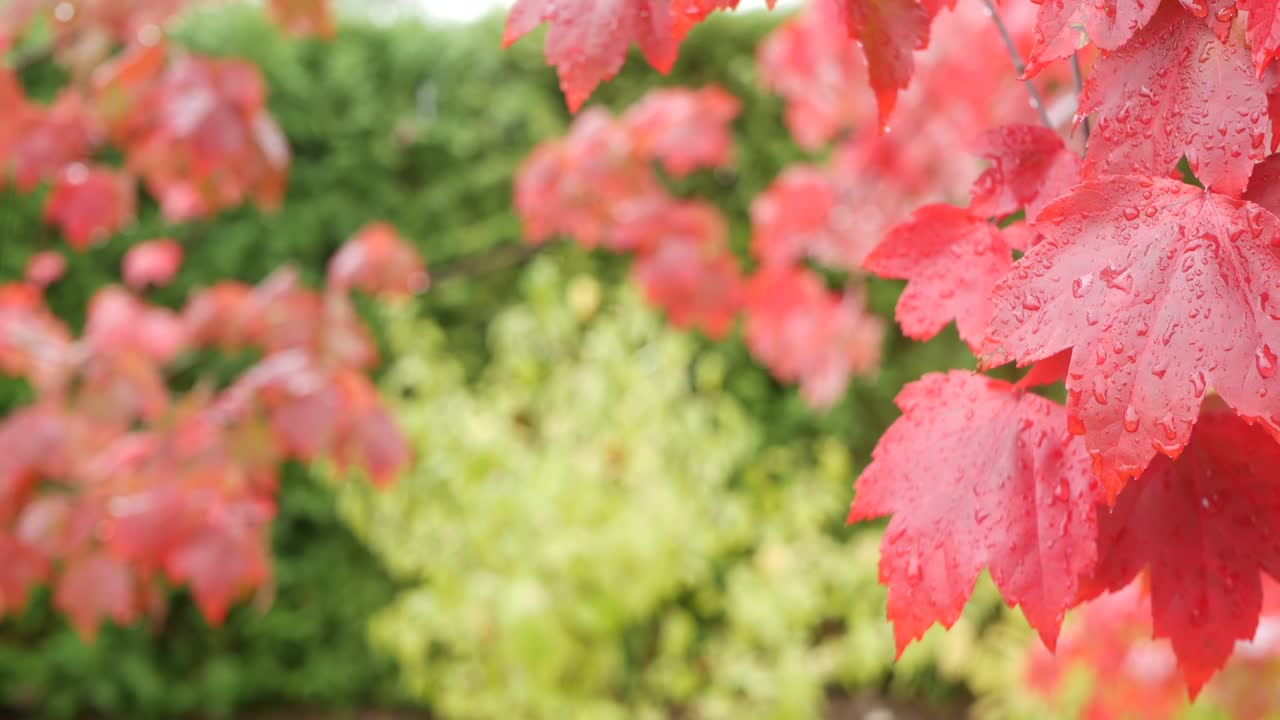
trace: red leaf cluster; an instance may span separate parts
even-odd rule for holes
[[[36,401],[0,422],[0,542],[10,560],[0,572],[0,610],[20,609],[31,585],[53,582],[54,601],[83,635],[91,638],[104,620],[123,624],[163,609],[162,583],[187,584],[208,620],[219,623],[233,604],[270,580],[267,527],[274,514],[277,469],[285,459],[330,460],[342,468],[361,468],[378,483],[390,482],[410,460],[410,452],[365,374],[377,361],[374,345],[345,294],[350,287],[396,293],[395,278],[383,286],[386,255],[365,252],[365,246],[392,247],[394,259],[421,268],[421,263],[400,240],[370,240],[366,231],[340,252],[347,268],[321,293],[304,288],[293,271],[280,271],[255,288],[229,282],[194,295],[180,313],[152,306],[120,287],[105,288],[92,298],[83,335],[76,339],[44,306],[37,287],[0,293],[0,369],[30,381]],[[171,392],[165,371],[181,354],[207,347],[256,351],[261,360],[228,386],[220,389],[203,382],[187,395]],[[177,270],[181,253],[171,240],[139,244],[126,259],[126,274],[135,286],[165,281]],[[44,282],[53,270],[29,272]],[[379,224],[373,234],[395,232]]]
[[[815,262],[908,280],[896,314],[905,334],[927,340],[953,319],[985,369],[1011,361],[1033,369],[1015,386],[967,374],[930,376],[902,391],[903,415],[886,434],[857,487],[851,520],[891,514],[881,567],[900,644],[956,617],[979,570],[987,568],[1009,602],[1018,605],[1050,645],[1068,608],[1145,576],[1154,635],[1166,639],[1193,695],[1258,628],[1264,579],[1278,575],[1274,512],[1280,505],[1279,451],[1280,263],[1280,164],[1265,155],[1280,143],[1280,27],[1274,2],[1259,0],[1064,0],[988,6],[997,21],[971,25],[977,5],[949,10],[941,0],[816,0],[760,49],[761,76],[787,103],[787,121],[803,146],[840,145],[827,167],[793,167],[754,203],[752,253],[762,268],[745,282],[744,312],[751,349],[783,379],[800,381],[812,399],[830,398],[827,369],[846,362],[838,303],[800,263]],[[632,40],[661,68],[670,64],[685,26],[732,2],[583,3],[521,0],[508,23],[508,40],[549,21],[548,60],[557,65],[572,108],[619,67]],[[598,140],[589,160],[609,167],[561,195],[558,217],[548,202],[532,224],[535,237],[584,229],[584,241],[607,244],[615,222],[633,212],[625,201],[654,192],[650,177],[629,176],[627,137]],[[1033,117],[1011,72],[1028,53]],[[1028,388],[1064,381],[1066,407],[1028,393]],[[1068,83],[1068,57],[1082,81],[1077,104],[1055,98]],[[951,163],[963,147],[990,162],[985,171]],[[881,237],[882,225],[925,203]],[[1161,684],[1144,707],[1159,713]],[[878,134],[896,105],[893,132]],[[543,157],[541,179],[559,177]],[[678,29],[670,22],[677,6],[686,14]]]
[[[565,139],[544,144],[529,158],[516,181],[516,206],[524,221],[527,240],[537,243],[564,234],[585,246],[635,254],[633,274],[651,303],[663,309],[674,326],[696,328],[717,339],[729,333],[739,315],[745,317],[745,335],[751,351],[783,381],[799,383],[804,396],[815,406],[828,407],[840,399],[851,375],[872,373],[878,367],[883,325],[867,313],[859,292],[832,293],[817,274],[798,265],[808,249],[758,239],[755,252],[766,261],[760,271],[747,278],[729,247],[727,225],[718,211],[705,204],[671,197],[655,169],[655,163],[677,178],[699,168],[723,167],[732,160],[731,123],[738,111],[738,102],[717,88],[696,91],[668,90],[652,93],[616,120],[598,109],[581,114]],[[831,204],[799,187],[794,196],[815,205],[813,225],[827,224]],[[772,219],[774,236],[791,230],[790,199],[780,198]],[[828,247],[815,240],[812,246],[851,266],[848,255],[857,253],[833,238]],[[812,234],[832,237],[826,227],[815,227]]]

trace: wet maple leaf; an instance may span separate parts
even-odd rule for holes
[[[683,38],[691,28],[705,20],[708,16],[717,11],[724,10],[732,10],[737,8],[740,0],[671,0],[671,8],[674,32],[677,39]],[[777,0],[766,0],[770,10],[775,6]]]
[[[888,588],[888,615],[893,624],[899,652],[936,622],[950,627],[960,614],[984,566],[1009,604],[1018,605],[1049,648],[1053,648],[1065,611],[1077,603],[1080,575],[1092,570],[1096,558],[1097,504],[1102,498],[1100,487],[1090,472],[1088,457],[1079,441],[1067,434],[1063,408],[1052,401],[1020,390],[1007,383],[966,372],[928,375],[904,388],[895,401],[904,413],[879,440],[871,463],[857,482],[849,522],[892,515],[882,545],[880,579]]]
[[[396,296],[417,294],[426,290],[430,283],[430,278],[417,250],[408,240],[400,235],[391,224],[378,222],[367,225],[350,238],[331,259],[328,268],[328,286],[334,290],[345,291],[355,288],[374,295]]]
[[[68,166],[59,174],[45,205],[45,221],[57,226],[73,248],[83,249],[106,240],[112,234],[133,220],[136,210],[136,193],[132,177],[125,173],[102,167],[89,167],[76,163]]]
[[[698,169],[725,167],[733,157],[732,122],[741,110],[741,102],[719,87],[709,86],[698,90],[676,89],[652,91],[629,109],[620,122],[633,139],[637,153],[659,160],[671,176],[682,177]]]
[[[1097,123],[1086,154],[1086,173],[1165,176],[1173,172],[1184,154],[1202,184],[1218,192],[1238,196],[1244,189],[1254,164],[1263,159],[1268,112],[1264,86],[1254,72],[1247,50],[1233,37],[1223,42],[1202,22],[1174,4],[1165,3],[1154,19],[1125,45],[1097,61],[1081,96],[1081,114],[1097,113]]]
[[[869,81],[878,102],[880,127],[886,127],[900,91],[906,88],[915,69],[914,53],[928,46],[930,26],[934,15],[942,6],[951,7],[954,2],[930,2],[926,4],[918,0],[837,0],[842,10],[850,35],[858,40],[866,57]]]
[[[865,269],[884,277],[909,280],[897,304],[896,317],[905,335],[918,340],[931,339],[948,323],[955,319],[961,338],[975,350],[981,345],[994,308],[989,297],[994,286],[1008,271],[1013,262],[1011,250],[998,228],[985,219],[976,217],[963,208],[942,204],[921,207],[907,220],[891,229],[883,242],[874,249],[864,262]]]
[[[149,285],[160,287],[169,284],[182,266],[183,248],[173,239],[164,238],[147,241],[137,244],[126,253],[123,263],[123,276],[126,283],[137,291]]]
[[[985,348],[990,365],[1011,357],[1021,364],[1042,360],[1069,348],[1073,350],[1068,379],[1068,414],[1073,431],[1082,434],[1112,497],[1132,478],[1140,474],[1158,451],[1175,458],[1186,444],[1209,386],[1242,415],[1280,425],[1280,388],[1276,388],[1276,348],[1280,348],[1280,302],[1270,282],[1280,275],[1280,257],[1272,247],[1280,238],[1280,220],[1261,207],[1171,180],[1126,176],[1086,182],[1045,209],[1036,225],[1046,238],[1030,249],[995,290],[996,309]]]
[[[991,161],[992,165],[975,182],[971,191],[970,213],[982,216],[1005,216],[1025,207],[1028,220],[1034,220],[1047,203],[1064,194],[1082,179],[1082,162],[1076,154],[1067,149],[1060,136],[1048,128],[1032,125],[1006,125],[984,133],[977,143],[976,153]]]
[[[648,62],[662,73],[669,71],[678,54],[670,0],[517,0],[507,19],[503,45],[508,46],[544,22],[551,24],[546,39],[545,52],[548,63],[556,66],[561,86],[571,111],[576,112],[600,83],[616,75],[624,63],[629,46],[635,42]]]
[[[1028,76],[1035,75],[1052,61],[1071,56],[1081,43],[1080,28],[1083,27],[1088,40],[1103,50],[1114,51],[1128,43],[1135,33],[1149,24],[1162,3],[1149,0],[1046,0],[1039,6],[1034,33],[1034,44],[1028,60]]]
[[[1088,588],[1093,592],[1121,590],[1145,569],[1149,572],[1155,638],[1169,637],[1192,697],[1232,654],[1236,641],[1254,638],[1263,602],[1262,572],[1280,578],[1280,448],[1262,427],[1250,425],[1230,411],[1206,411],[1197,424],[1189,443],[1177,461],[1158,457],[1140,478],[1128,484],[1111,509],[1099,518],[1099,563]]]

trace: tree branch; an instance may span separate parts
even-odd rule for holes
[[[452,280],[471,278],[515,266],[528,261],[552,243],[546,243],[538,245],[514,244],[500,245],[488,250],[469,255],[464,255],[429,268],[432,286]]]
[[[1078,53],[1072,54],[1071,64],[1075,94],[1077,102],[1077,116],[1079,116],[1080,110],[1080,100],[1082,95],[1083,79]],[[1089,140],[1091,131],[1089,118],[1083,116],[1082,121],[1083,138],[1086,146]]]
[[[983,0],[986,12],[995,25],[1002,39],[1010,57],[1016,73],[1027,89],[1032,104],[1044,125],[1051,130],[1055,129],[1046,109],[1044,101],[1035,85],[1028,79],[1022,78],[1026,71],[1026,66],[1007,28],[991,0]]]

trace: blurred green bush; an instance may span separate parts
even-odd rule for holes
[[[176,306],[195,289],[227,277],[253,281],[290,262],[314,282],[341,241],[370,219],[393,221],[447,280],[413,306],[422,320],[398,316],[388,327],[370,310],[380,335],[416,328],[429,337],[395,364],[386,382],[464,404],[434,420],[414,400],[401,403],[427,462],[402,489],[426,524],[396,540],[360,522],[390,575],[337,518],[333,495],[302,468],[288,468],[275,533],[277,581],[273,596],[236,611],[221,630],[208,629],[180,594],[168,616],[151,627],[107,630],[94,646],[84,647],[39,597],[25,616],[0,623],[0,704],[51,718],[98,714],[135,719],[186,714],[237,716],[264,705],[343,708],[392,703],[400,697],[393,662],[366,646],[367,618],[395,601],[373,624],[379,648],[390,649],[414,695],[465,715],[516,706],[543,714],[579,696],[614,710],[631,698],[653,709],[693,704],[715,716],[758,705],[779,717],[803,717],[821,703],[825,685],[903,684],[945,700],[954,689],[932,639],[894,675],[888,668],[880,591],[874,586],[874,535],[843,530],[842,516],[854,470],[896,413],[890,401],[902,383],[927,370],[967,362],[952,336],[924,346],[890,338],[885,369],[876,381],[857,384],[838,407],[820,416],[754,364],[736,340],[712,348],[697,337],[665,334],[628,299],[596,329],[564,313],[553,281],[530,279],[529,307],[509,309],[522,268],[500,262],[483,274],[456,276],[476,255],[517,245],[520,226],[510,207],[510,179],[534,143],[562,133],[570,119],[536,37],[500,52],[497,21],[466,28],[348,23],[332,44],[283,39],[251,9],[225,8],[197,14],[181,30],[182,41],[201,52],[248,58],[264,69],[272,107],[295,151],[288,198],[278,214],[245,207],[204,223],[166,226],[148,201],[138,224],[103,246],[69,256],[69,273],[49,294],[59,315],[78,324],[91,294],[116,278],[123,253],[136,241],[164,235],[183,241],[188,258],[174,285],[155,292],[155,300]],[[636,416],[618,439],[652,488],[621,487],[578,499],[603,472],[578,452],[558,460],[524,449],[545,492],[569,494],[538,508],[531,493],[491,497],[498,507],[478,507],[461,483],[501,469],[514,437],[477,439],[449,426],[451,411],[497,427],[512,419],[475,403],[497,395],[492,378],[520,380],[504,402],[539,405],[580,402],[568,388],[538,390],[526,373],[555,374],[547,360],[576,348],[626,360],[609,369],[576,358],[563,372],[588,374],[665,417]],[[673,74],[665,79],[635,61],[597,99],[620,108],[657,85],[719,83],[744,100],[737,168],[683,180],[679,188],[723,207],[740,250],[749,236],[747,204],[785,165],[802,158],[783,130],[780,105],[755,87],[753,50],[773,21],[764,15],[719,18],[693,33]],[[560,596],[507,585],[478,609],[531,634],[487,658],[468,645],[476,621],[422,615],[424,561],[465,550],[506,571],[520,548],[538,555],[537,584],[553,569],[591,602],[557,609],[545,622],[519,625],[520,605]],[[40,223],[40,196],[0,196],[0,278],[17,278],[31,253],[65,245]],[[522,660],[545,640],[556,657],[533,656],[570,677],[531,676],[522,684],[471,698],[467,690],[495,686],[493,673]],[[551,251],[558,265],[603,279],[607,298],[624,270],[618,261],[562,248]],[[51,66],[35,66],[23,78],[39,94],[49,95],[61,77]],[[454,604],[477,592],[457,564],[429,570],[453,579]],[[871,287],[872,307],[890,314],[897,286],[878,282]],[[550,334],[526,350],[511,347],[515,323]],[[441,527],[432,524],[447,502],[481,514]],[[452,478],[431,464],[435,442],[449,449],[437,462],[469,462]],[[573,512],[573,534],[545,535],[558,512]],[[588,645],[563,640],[569,631],[599,640],[616,631],[622,640]],[[204,358],[176,381],[225,370]],[[13,408],[24,389],[0,384],[0,407]],[[617,555],[602,567],[583,552],[598,545]],[[563,433],[591,429],[585,404]],[[540,517],[502,519],[500,509],[535,508]],[[358,489],[350,488],[345,513],[359,521]],[[427,657],[417,653],[413,638],[434,638]],[[420,545],[432,539],[470,544],[437,548]],[[441,648],[450,648],[457,665],[440,665]],[[636,499],[638,507],[610,508],[617,498]],[[630,524],[610,530],[613,511]],[[658,557],[669,570],[646,575]],[[407,370],[428,359],[441,369]],[[425,427],[452,431],[433,441]],[[681,388],[692,371],[696,389]],[[689,438],[672,435],[685,422]]]
[[[830,687],[878,687],[890,680],[894,639],[883,617],[884,592],[877,583],[878,531],[841,528],[853,467],[844,442],[830,436],[765,447],[763,425],[725,386],[726,356],[668,328],[627,287],[603,291],[592,273],[564,282],[563,259],[539,259],[523,279],[523,301],[498,315],[489,327],[493,362],[470,384],[437,325],[411,311],[392,312],[388,331],[393,359],[382,386],[418,454],[418,466],[389,492],[354,483],[339,484],[342,512],[405,588],[372,622],[372,641],[398,660],[407,689],[448,718],[783,718],[821,718]],[[932,675],[945,646],[964,636],[931,635],[898,669],[900,689],[946,701],[947,686]],[[984,588],[970,615],[990,614],[999,600]]]

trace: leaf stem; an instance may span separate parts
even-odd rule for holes
[[[1078,53],[1072,54],[1071,65],[1075,93],[1077,104],[1077,113],[1079,113],[1083,84],[1083,78]],[[1083,134],[1083,139],[1086,146],[1089,140],[1091,131],[1089,118],[1083,117],[1081,123]]]
[[[1002,39],[1010,57],[1016,73],[1027,89],[1032,104],[1044,125],[1051,130],[1056,129],[1047,112],[1044,101],[1035,85],[1028,79],[1022,78],[1026,70],[1025,63],[1018,50],[1007,28],[991,0],[983,0],[987,14],[991,17]]]

